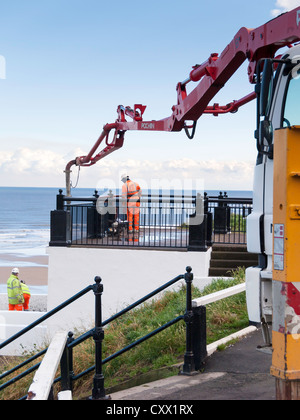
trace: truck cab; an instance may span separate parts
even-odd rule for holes
[[[257,71],[258,77],[261,73],[261,79],[256,83],[257,103],[257,128],[255,132],[258,153],[254,173],[253,198],[253,212],[247,217],[247,248],[249,253],[255,253],[259,255],[257,267],[251,267],[246,270],[246,291],[249,320],[253,323],[261,323],[263,327],[263,333],[266,344],[270,344],[268,325],[272,320],[272,275],[273,253],[273,194],[277,194],[273,190],[273,135],[275,130],[286,128],[296,125],[300,125],[300,116],[298,103],[300,96],[300,45],[296,45],[285,52],[280,59],[273,59],[261,60],[258,65],[262,66],[262,71]]]

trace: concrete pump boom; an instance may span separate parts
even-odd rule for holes
[[[276,53],[280,48],[291,45],[300,40],[300,7],[283,14],[261,26],[255,29],[241,28],[220,55],[215,53],[210,56],[203,64],[194,66],[187,79],[177,84],[177,104],[172,107],[172,114],[168,117],[161,120],[143,121],[143,116],[146,106],[139,104],[134,105],[134,108],[119,106],[117,111],[118,117],[115,123],[105,125],[99,138],[89,153],[85,156],[77,157],[68,163],[65,169],[66,177],[66,192],[69,197],[71,191],[70,180],[70,174],[72,166],[91,166],[104,157],[123,146],[125,132],[129,130],[154,131],[181,131],[183,128],[191,139],[194,135],[197,121],[203,114],[211,113],[215,116],[229,112],[234,113],[243,105],[254,99],[257,95],[253,92],[238,101],[234,101],[224,106],[217,104],[207,106],[212,99],[245,61],[249,60],[248,77],[251,84],[255,83],[257,76],[257,63],[264,58],[274,58]],[[188,94],[185,87],[191,82],[198,82],[197,86]],[[109,143],[109,135],[111,130],[115,130],[113,140]],[[100,152],[96,153],[105,138],[106,145]],[[132,121],[127,121],[125,116],[130,117]]]

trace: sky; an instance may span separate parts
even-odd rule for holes
[[[187,78],[194,65],[202,63],[214,52],[221,53],[241,27],[256,28],[281,13],[300,5],[300,0],[254,0],[247,2],[232,0],[209,2],[198,0],[113,1],[91,0],[0,0],[0,186],[39,187],[65,188],[64,168],[69,161],[90,151],[106,123],[113,123],[117,117],[117,108],[119,104],[132,107],[136,104],[147,105],[144,120],[158,120],[172,115],[171,107],[177,102],[176,85]],[[255,105],[254,101],[233,114],[218,116],[204,115],[199,119],[195,139],[189,140],[184,133],[127,131],[124,146],[92,167],[79,169],[73,166],[72,186],[92,188],[112,187],[120,182],[120,174],[125,171],[143,187],[153,187],[159,184],[196,187],[201,184],[205,190],[252,190],[253,173],[256,157],[255,141],[253,135],[255,128]],[[223,105],[253,92],[254,86],[249,83],[245,63],[212,101]]]

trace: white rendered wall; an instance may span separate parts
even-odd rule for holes
[[[47,325],[44,323],[27,332],[26,334],[4,348],[0,350],[0,355],[10,356],[11,355],[21,355],[27,352],[29,352],[36,348],[44,348],[49,344],[48,341],[49,337],[47,331]],[[0,343],[2,343],[44,315],[42,312],[6,311],[0,311]]]
[[[0,293],[0,343],[2,343],[44,315],[47,310],[47,295],[31,294],[29,311],[8,311],[8,300],[7,293]],[[47,325],[44,323],[36,327],[17,340],[6,347],[0,350],[0,355],[10,356],[11,355],[21,355],[25,352],[29,352],[41,346],[43,348],[48,344]]]
[[[192,266],[195,279],[195,283],[197,287],[197,278],[207,277],[208,273],[211,250],[204,252],[189,252],[171,251],[115,249],[60,247],[47,247],[49,257],[48,290],[48,311],[52,309],[80,291],[87,286],[94,283],[95,276],[101,276],[104,289],[102,300],[103,307],[102,314],[104,320],[112,315],[180,274],[184,274],[186,266]],[[52,335],[61,325],[66,329],[92,327],[94,322],[94,295],[92,291],[55,316],[48,320],[49,330]]]

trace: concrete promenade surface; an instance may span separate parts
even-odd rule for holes
[[[111,403],[116,401],[127,400],[135,401],[140,400],[173,401],[174,403],[178,401],[203,400],[276,400],[275,378],[269,374],[272,361],[271,352],[266,352],[258,351],[256,347],[264,345],[261,330],[259,329],[245,337],[240,339],[238,342],[222,351],[215,351],[206,361],[203,372],[192,376],[186,376],[180,375],[157,381],[111,394]]]

